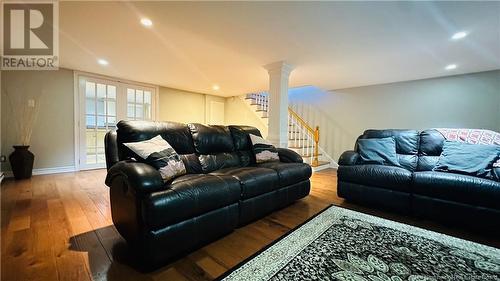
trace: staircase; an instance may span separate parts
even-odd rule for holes
[[[288,109],[288,148],[300,154],[306,163],[310,164],[314,171],[318,171],[327,168],[332,167],[333,160],[323,151],[319,145],[319,127],[317,126],[313,128],[306,123],[290,106]],[[248,94],[243,98],[245,101],[260,118],[267,124],[269,102],[267,93],[254,93]]]

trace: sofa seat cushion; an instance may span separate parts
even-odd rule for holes
[[[410,192],[410,188],[412,177],[412,173],[404,168],[380,165],[356,165],[354,166],[339,166],[337,174],[339,181],[353,183],[370,186],[376,186],[382,188],[404,192]]]
[[[246,199],[250,198],[266,193],[276,190],[279,186],[279,180],[277,172],[274,170],[266,168],[252,167],[244,167],[240,168],[230,168],[218,170],[210,174],[224,176],[231,176],[235,178],[240,182],[241,186],[241,199]]]
[[[143,218],[147,226],[151,229],[156,229],[188,219],[213,210],[238,202],[240,197],[240,183],[235,178],[201,174],[188,174],[175,179],[167,186],[165,190],[154,192],[146,196],[142,202]]]
[[[425,171],[423,172],[415,172],[414,177],[413,192],[420,195],[467,204],[500,210],[500,183],[492,180],[466,175],[442,172]]]
[[[268,168],[273,170],[277,172],[279,179],[279,186],[282,187],[288,186],[305,180],[309,179],[312,173],[312,170],[310,165],[303,163],[294,163],[272,162],[257,164],[257,167],[264,168]]]

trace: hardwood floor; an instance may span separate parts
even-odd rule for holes
[[[336,195],[336,171],[331,169],[315,173],[312,178],[312,190],[309,196],[280,211],[275,212],[260,220],[236,230],[231,234],[183,258],[152,273],[143,274],[130,267],[125,243],[112,224],[109,202],[108,188],[104,184],[105,170],[98,170],[54,175],[36,176],[29,180],[21,181],[5,180],[1,187],[1,280],[129,280],[212,280],[328,206],[332,204],[419,226],[493,246],[500,247],[499,237],[489,237],[467,232],[459,229],[443,227],[436,223],[424,221],[346,203]]]

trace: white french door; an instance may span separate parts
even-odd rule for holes
[[[78,76],[79,108],[79,169],[92,169],[105,167],[104,136],[108,131],[116,128],[116,123],[121,120],[154,120],[155,112],[156,89],[153,87],[149,87],[88,76]]]

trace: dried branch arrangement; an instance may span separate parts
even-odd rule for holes
[[[29,98],[13,95],[5,90],[6,97],[9,104],[11,116],[10,120],[14,130],[14,135],[13,135],[15,143],[21,145],[29,145],[30,143],[33,130],[40,108],[39,103],[41,95],[37,97],[35,96]]]

